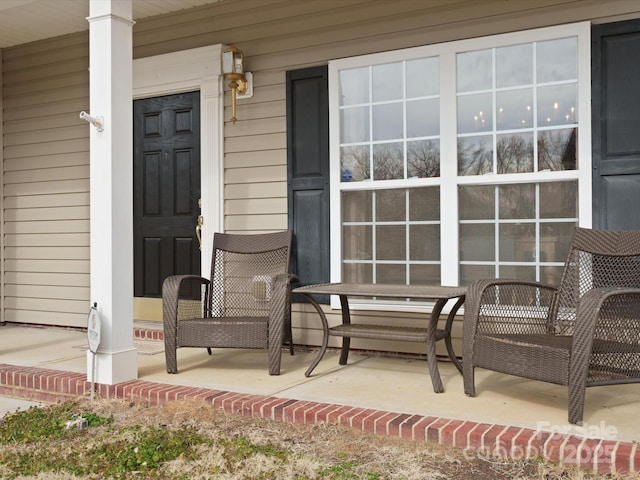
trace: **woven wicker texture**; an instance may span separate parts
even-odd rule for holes
[[[290,285],[294,277],[288,273],[292,235],[289,230],[270,234],[251,235],[215,234],[210,280],[190,275],[169,276],[163,283],[163,317],[166,363],[168,373],[177,373],[177,362],[176,349],[180,347],[206,347],[210,354],[213,347],[228,348],[261,348],[269,350],[269,374],[276,375],[280,373],[280,355],[283,341],[288,343],[293,355],[290,314]]]
[[[589,386],[640,382],[640,231],[604,231],[576,228],[559,286],[503,279],[479,280],[468,287],[463,328],[463,370],[465,394],[475,397],[474,368],[479,367],[532,379],[569,386],[568,418],[570,423],[583,423],[585,388]]]

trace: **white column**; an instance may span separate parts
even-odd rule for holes
[[[90,14],[88,18],[90,31],[90,115],[103,117],[104,130],[100,132],[94,126],[90,126],[90,179],[91,303],[96,302],[102,322],[100,345],[96,359],[95,378],[92,373],[92,354],[87,351],[87,369],[89,380],[105,384],[115,384],[137,378],[137,353],[133,345],[133,233],[132,226],[133,190],[132,61],[132,0],[90,0]]]

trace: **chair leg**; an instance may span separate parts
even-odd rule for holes
[[[208,355],[212,355],[212,351],[211,347],[207,347],[207,349]]]
[[[473,365],[471,365],[469,361],[466,361],[463,357],[463,377],[464,391],[466,395],[474,398],[476,394],[475,389],[475,369]]]
[[[291,328],[290,324],[289,323],[289,327],[284,335],[284,339],[283,344],[287,344],[289,348],[290,355],[294,356],[294,344],[293,344]]]
[[[280,375],[281,361],[281,349],[278,345],[277,347],[270,347],[268,355],[269,359],[269,375]]]
[[[585,393],[586,387],[584,383],[570,382],[569,386],[568,413],[568,420],[570,424],[581,425],[583,424],[584,407]]]
[[[287,314],[285,318],[284,327],[284,343],[288,343],[290,355],[294,356],[294,347],[292,335],[292,330],[291,313],[290,304],[287,310]]]
[[[177,350],[175,338],[169,338],[169,336],[165,334],[165,356],[167,373],[172,374],[177,374]]]

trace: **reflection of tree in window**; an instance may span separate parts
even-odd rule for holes
[[[459,175],[465,176],[472,175],[481,175],[492,172],[493,162],[493,154],[491,146],[487,140],[467,139],[461,138],[458,142],[458,165]]]
[[[520,135],[506,135],[499,137],[497,144],[497,170],[499,174],[508,173],[520,173],[533,171],[533,145],[531,140],[528,141]]]
[[[353,181],[361,181],[370,178],[370,164],[368,151],[368,147],[358,146],[353,147],[343,147],[341,150],[341,160],[342,170],[347,169],[351,170]]]
[[[539,133],[538,140],[538,170],[544,170],[558,171],[567,170],[575,170],[577,162],[576,153],[577,128],[552,131],[544,131]]]
[[[431,140],[407,143],[407,173],[410,178],[415,177],[419,178],[440,177],[440,156],[439,143]]]
[[[397,144],[382,144],[374,146],[374,180],[400,179],[404,178],[404,165],[402,152],[402,148]]]

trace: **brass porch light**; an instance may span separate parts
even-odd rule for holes
[[[233,46],[226,46],[222,54],[222,72],[225,79],[229,81],[229,86],[232,91],[232,116],[231,120],[235,125],[236,119],[236,99],[238,94],[245,94],[249,88],[249,83],[245,75],[243,65],[243,53],[237,48]]]

